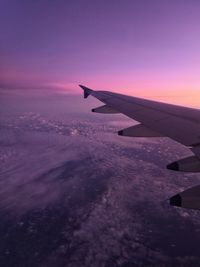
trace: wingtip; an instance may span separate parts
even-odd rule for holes
[[[83,85],[79,84],[79,88],[80,87],[83,89],[84,93],[84,98],[86,98],[90,95],[93,90]]]
[[[81,84],[79,84],[79,88],[80,87],[84,90],[88,90],[92,91],[93,90]]]
[[[80,86],[83,90],[85,86],[84,86],[80,84],[79,83],[79,88]]]

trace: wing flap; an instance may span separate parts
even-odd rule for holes
[[[193,187],[186,190],[170,198],[170,205],[180,207],[191,209],[195,209],[200,210],[200,185]]]
[[[143,125],[139,124],[137,125],[135,125],[119,131],[118,134],[119,135],[123,136],[136,137],[162,137],[164,136],[150,129]]]
[[[107,105],[105,105],[92,109],[92,112],[98,113],[109,114],[114,114],[119,113],[119,112],[115,110],[111,107]]]

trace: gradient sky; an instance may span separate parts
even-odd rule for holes
[[[62,0],[58,1],[48,0],[37,1],[17,0],[0,0],[0,88],[7,88],[57,88],[78,92],[77,84],[81,83],[97,89],[107,89],[128,94],[155,98],[170,97],[177,102],[197,105],[200,98],[200,2],[196,0],[101,0]]]

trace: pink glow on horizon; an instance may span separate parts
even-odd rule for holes
[[[199,107],[200,97],[200,15],[200,3],[196,1],[181,1],[177,0],[169,1],[120,1],[91,1],[87,6],[84,1],[48,1],[44,0],[36,4],[27,2],[17,3],[10,1],[3,1],[0,5],[0,21],[2,42],[0,42],[0,88],[20,88],[29,89],[40,88],[53,89],[69,93],[80,94],[79,83],[97,90],[109,90],[114,92],[189,106]]]

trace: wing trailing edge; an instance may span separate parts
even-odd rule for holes
[[[107,105],[104,105],[96,108],[94,108],[90,111],[97,113],[108,114],[116,114],[121,113],[115,110],[111,107]]]
[[[145,126],[141,124],[137,124],[137,125],[132,126],[119,131],[118,130],[118,135],[132,137],[163,137],[163,135],[157,132],[152,130]]]

